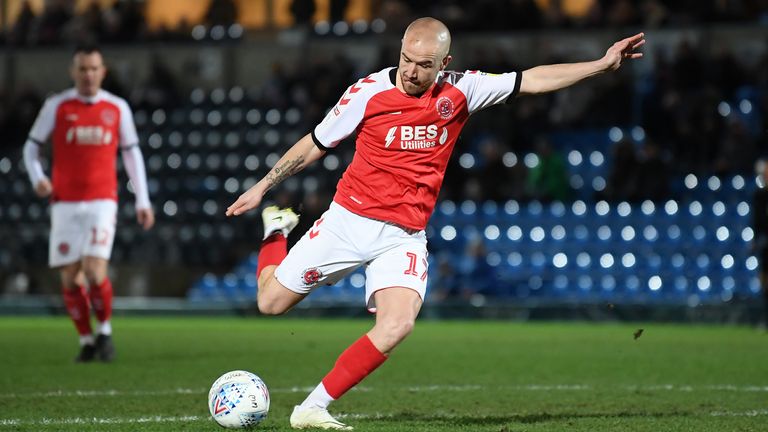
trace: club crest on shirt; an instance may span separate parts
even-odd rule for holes
[[[303,273],[303,281],[305,285],[313,285],[317,283],[323,275],[321,271],[315,267],[306,269]]]
[[[436,103],[436,109],[439,115],[442,119],[446,119],[450,118],[454,111],[454,104],[450,98],[444,96],[440,97]]]
[[[112,110],[106,109],[101,112],[101,118],[104,123],[108,126],[113,126],[115,123],[117,118],[116,113]]]
[[[63,242],[58,245],[58,250],[61,255],[66,255],[68,254],[70,249],[70,245],[68,243],[64,242]]]

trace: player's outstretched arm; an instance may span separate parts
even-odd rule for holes
[[[645,43],[644,33],[640,33],[616,42],[609,48],[601,59],[589,62],[571,63],[540,66],[525,70],[522,74],[522,79],[520,89],[520,94],[536,94],[554,91],[568,87],[584,79],[610,71],[617,70],[625,59],[636,59],[641,58],[643,54],[637,50]]]
[[[310,134],[307,134],[302,138],[287,151],[266,176],[244,193],[231,205],[226,209],[226,216],[237,216],[257,207],[260,203],[265,193],[274,186],[321,158],[325,153],[316,146]]]

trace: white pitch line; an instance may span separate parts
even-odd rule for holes
[[[763,409],[761,410],[753,410],[741,412],[723,411],[718,411],[710,413],[711,416],[726,416],[745,417],[749,417],[764,416],[768,415],[768,409]]]
[[[333,415],[339,419],[362,420],[375,420],[395,418],[397,414],[391,414],[377,413],[373,414],[353,413],[341,413]],[[718,417],[749,417],[768,416],[768,409],[763,409],[761,410],[752,410],[740,412],[736,411],[720,411],[712,412],[708,415]],[[462,414],[450,413],[431,413],[430,418],[448,420],[461,417],[466,417]],[[517,413],[505,413],[511,416]]]
[[[188,388],[178,388],[166,390],[137,390],[129,391],[112,389],[104,390],[59,390],[44,392],[20,393],[0,393],[0,399],[26,398],[89,397],[161,396],[190,394],[197,395],[206,394],[208,390],[201,388],[194,389]],[[495,386],[473,385],[442,385],[412,386],[404,388],[410,392],[464,392],[494,390],[521,391],[589,391],[611,389],[604,387],[576,384],[531,384],[527,385]],[[662,384],[658,385],[632,386],[620,386],[619,390],[634,391],[668,391],[685,392],[704,391],[753,392],[768,392],[768,386],[746,385],[739,386],[730,384],[696,386],[675,384]],[[315,387],[296,387],[270,389],[270,393],[310,393]],[[364,392],[375,391],[372,387],[361,386],[353,388],[353,391]]]
[[[151,391],[153,390],[138,390],[132,391],[112,390],[74,390],[68,391],[60,390],[45,392],[23,393],[10,393],[0,394],[0,398],[25,398],[32,397],[36,398],[59,397],[105,397],[128,396],[157,396],[187,394],[204,394],[208,390],[200,389],[194,389],[176,388],[178,389]]]
[[[169,423],[199,421],[208,421],[209,417],[190,416],[166,417],[162,416],[146,416],[148,417],[128,418],[95,418],[97,417],[87,418],[78,417],[70,418],[43,418],[39,420],[31,420],[31,421],[16,419],[0,419],[0,426],[42,425],[83,425],[106,424],[132,424],[155,423]]]
[[[740,386],[728,384],[718,385],[707,385],[699,386],[683,385],[665,384],[663,385],[631,386],[624,387],[626,390],[637,391],[660,391],[658,390],[687,392],[698,391],[719,391],[742,392],[768,392],[768,386],[760,386],[750,385]]]

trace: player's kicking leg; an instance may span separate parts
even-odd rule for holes
[[[278,315],[286,312],[306,296],[296,293],[288,289],[279,282],[274,275],[277,265],[281,263],[287,255],[287,235],[298,225],[298,215],[290,208],[281,209],[275,205],[263,209],[262,215],[264,230],[264,236],[258,257],[257,277],[258,281],[257,302],[260,313],[271,315]]]
[[[312,428],[342,430],[352,430],[353,428],[333,418],[327,411],[329,404],[340,397],[374,371],[387,359],[390,352],[411,333],[422,302],[420,294],[410,288],[400,287],[391,287],[374,292],[376,307],[376,323],[370,331],[347,348],[340,356],[332,369],[301,405],[295,407],[290,419],[291,426],[296,429]]]

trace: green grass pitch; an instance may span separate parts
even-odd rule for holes
[[[519,323],[493,321],[422,321],[418,322],[414,333],[381,368],[330,408],[331,412],[361,431],[768,431],[768,334],[744,327],[647,324]],[[48,318],[0,317],[0,431],[216,431],[221,429],[209,418],[206,402],[208,389],[213,380],[227,370],[244,369],[260,375],[271,389],[271,414],[256,430],[287,431],[289,412],[321,378],[344,348],[369,328],[371,320],[325,320],[278,318],[165,318],[117,317],[114,323],[118,359],[112,364],[73,364],[77,341],[71,323],[63,317]],[[639,338],[632,336],[639,327],[645,330]]]

